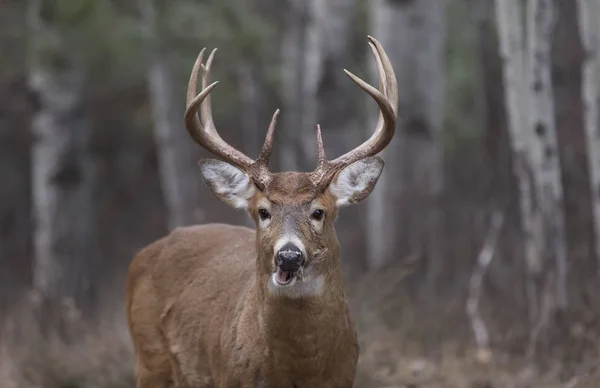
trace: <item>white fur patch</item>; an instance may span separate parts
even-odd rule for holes
[[[248,204],[255,192],[255,188],[249,176],[239,169],[227,163],[221,161],[210,159],[212,160],[205,160],[201,162],[201,171],[213,194],[223,201],[238,209],[248,209]]]
[[[277,282],[275,273],[273,273],[268,282],[268,290],[271,295],[276,296],[284,296],[290,298],[297,298],[315,296],[319,296],[323,294],[324,290],[324,275],[319,275],[301,280],[294,278],[290,284],[284,285],[279,285]]]
[[[276,255],[282,247],[288,243],[291,243],[297,247],[302,253],[306,258],[307,254],[305,247],[303,243],[297,236],[285,234],[277,240],[274,246],[274,250],[273,254]]]
[[[338,175],[337,179],[330,184],[329,188],[332,193],[337,199],[336,203],[338,207],[346,206],[360,201],[370,194],[383,169],[383,161],[377,157],[369,157],[353,163],[343,169]]]

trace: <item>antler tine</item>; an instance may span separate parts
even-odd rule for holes
[[[274,136],[274,131],[276,126],[277,118],[279,114],[280,110],[278,108],[274,113],[268,129],[266,137],[260,152],[259,157],[257,161],[258,163],[267,167],[269,162],[270,156],[271,155]]]
[[[204,55],[206,48],[203,48],[200,52],[194,64],[188,84],[186,103],[186,106],[190,106],[190,105],[196,96],[196,90],[198,78],[199,71],[203,61]]]
[[[377,51],[380,55],[377,56],[378,73],[381,73],[385,75],[384,90],[396,118],[398,111],[398,89],[396,76],[389,58],[383,47],[376,39],[369,35],[370,45],[374,56]]]
[[[205,100],[200,106],[200,110],[201,116],[205,131],[209,132],[213,136],[220,137],[217,131],[213,121],[212,114],[212,110],[211,97],[209,93],[205,99]],[[205,64],[201,64],[202,74],[202,88],[205,89],[208,84],[213,61],[217,50],[215,47],[211,52]]]
[[[346,166],[358,160],[375,155],[383,150],[389,143],[393,137],[396,123],[398,99],[397,80],[390,61],[380,43],[373,37],[369,35],[369,45],[373,54],[376,64],[379,81],[379,89],[375,88],[344,68],[344,70],[351,80],[373,98],[379,107],[380,112],[377,124],[372,136],[358,147],[331,161],[322,162],[319,158],[317,167],[311,177],[318,188],[324,189],[338,172]]]
[[[383,64],[380,56],[375,45],[369,40],[368,44],[376,63],[376,68],[378,76],[378,88],[387,98],[387,87],[386,83],[387,79],[385,72],[383,68]]]
[[[317,169],[322,168],[324,167],[327,161],[322,136],[321,128],[319,124],[318,123],[316,127],[317,141],[317,155],[318,159],[317,164]]]
[[[185,125],[190,135],[197,143],[225,161],[234,165],[249,174],[253,180],[261,189],[265,187],[271,176],[266,166],[270,153],[276,117],[278,112],[274,115],[272,122],[267,134],[261,155],[256,162],[243,153],[230,145],[221,138],[213,122],[210,98],[210,92],[217,86],[218,81],[208,85],[211,67],[216,49],[212,51],[206,63],[203,64],[205,49],[202,49],[193,67],[188,85],[187,96],[187,107],[185,113]],[[202,92],[196,96],[198,73],[202,69]],[[201,119],[198,118],[197,109],[200,108]]]

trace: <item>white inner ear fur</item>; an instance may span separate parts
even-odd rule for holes
[[[248,209],[249,200],[252,198],[255,192],[255,187],[249,176],[239,169],[227,163],[216,160],[210,160],[201,163],[201,170],[204,178],[214,194],[220,199],[238,209]]]
[[[336,204],[339,207],[346,206],[360,201],[368,196],[373,189],[377,180],[382,172],[384,164],[380,158],[376,157],[370,157],[355,162],[344,168],[338,175],[336,180],[330,184],[329,188],[331,192],[337,199]]]

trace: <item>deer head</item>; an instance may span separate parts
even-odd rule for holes
[[[218,82],[209,83],[209,76],[216,48],[203,64],[205,49],[201,51],[194,65],[188,85],[185,123],[190,136],[199,144],[222,160],[208,159],[200,161],[202,174],[210,190],[216,197],[235,208],[246,210],[256,223],[258,259],[257,266],[272,292],[295,296],[319,292],[323,278],[331,268],[333,258],[339,257],[339,246],[334,227],[338,208],[360,202],[371,193],[384,167],[384,161],[376,155],[388,145],[394,135],[398,101],[396,77],[386,53],[378,41],[369,36],[369,44],[376,62],[379,81],[378,90],[345,69],[346,74],[378,104],[380,111],[378,122],[372,136],[358,147],[333,160],[326,160],[320,126],[316,130],[318,156],[316,169],[309,173],[291,172],[271,173],[268,168],[278,111],[274,114],[258,158],[253,160],[227,143],[219,136],[212,118],[210,94]],[[196,85],[200,69],[202,73],[202,91],[196,96]],[[197,113],[199,107],[200,119]]]

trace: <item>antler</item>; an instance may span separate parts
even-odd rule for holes
[[[310,174],[313,184],[322,190],[326,187],[341,169],[358,160],[375,155],[384,149],[394,136],[398,105],[398,93],[396,77],[390,61],[382,46],[375,38],[368,36],[370,47],[376,62],[379,81],[379,90],[368,84],[344,68],[347,75],[362,89],[372,97],[379,106],[380,112],[376,128],[372,136],[358,147],[331,161],[326,161],[320,126],[317,124],[317,140],[318,160],[316,169]]]
[[[266,137],[258,158],[253,160],[243,153],[230,145],[221,138],[213,122],[210,93],[217,86],[218,80],[208,85],[210,72],[216,49],[211,52],[205,64],[203,64],[205,49],[204,47],[199,54],[192,70],[188,85],[185,118],[186,127],[190,135],[197,143],[225,161],[230,163],[241,169],[250,175],[255,183],[263,190],[272,177],[268,169],[268,163],[271,155],[274,131],[279,110],[275,111],[268,129]],[[202,72],[202,91],[196,96],[197,81],[200,68]],[[200,110],[200,120],[197,114],[198,106]]]
[[[220,137],[213,123],[210,93],[217,85],[218,81],[208,84],[211,67],[216,49],[211,52],[205,64],[203,64],[205,47],[200,53],[194,65],[188,85],[185,119],[186,127],[190,135],[197,143],[225,161],[234,165],[249,174],[257,185],[263,190],[271,179],[271,173],[267,170],[272,148],[274,131],[279,110],[275,111],[268,129],[266,137],[258,158],[254,160],[230,145]],[[379,79],[379,90],[368,84],[344,68],[346,73],[356,84],[373,98],[380,108],[380,112],[376,128],[372,136],[358,147],[331,161],[326,160],[320,126],[317,124],[317,138],[318,160],[316,169],[310,173],[310,179],[317,188],[324,189],[341,169],[358,160],[375,155],[384,149],[389,143],[394,135],[398,101],[398,94],[396,77],[389,59],[380,43],[369,35],[369,45],[376,62]],[[202,91],[197,95],[196,85],[200,69],[202,72]],[[200,110],[200,119],[197,114],[198,106]]]

